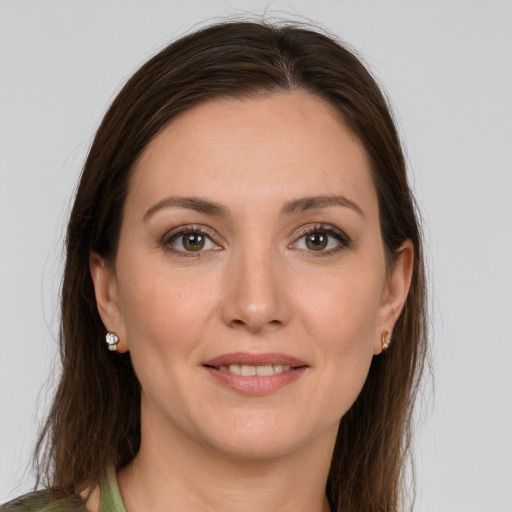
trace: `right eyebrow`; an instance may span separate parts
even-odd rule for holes
[[[169,208],[174,207],[188,209],[211,215],[215,215],[223,217],[227,217],[229,213],[227,208],[219,204],[194,197],[186,197],[172,196],[163,199],[152,206],[147,210],[142,219],[145,221],[157,212],[165,208]]]

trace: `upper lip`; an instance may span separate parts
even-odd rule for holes
[[[235,352],[221,355],[201,363],[205,366],[217,367],[233,365],[235,364],[240,365],[258,366],[273,365],[283,365],[293,367],[299,367],[308,366],[306,363],[294,357],[280,353],[267,353],[255,354],[243,352]]]

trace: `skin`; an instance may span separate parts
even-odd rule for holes
[[[99,311],[106,328],[120,335],[119,351],[129,351],[142,388],[142,444],[137,457],[117,475],[126,510],[317,511],[326,511],[325,484],[339,421],[355,400],[364,383],[373,357],[381,352],[381,332],[393,329],[408,294],[414,252],[410,241],[404,242],[394,272],[387,272],[381,238],[377,197],[366,152],[358,139],[346,128],[333,108],[323,101],[301,92],[288,92],[244,100],[215,99],[186,111],[164,128],[144,150],[135,167],[126,200],[117,257],[113,267],[92,253],[91,268]],[[302,360],[308,367],[297,380],[271,393],[251,396],[229,389],[204,370],[203,362],[222,354],[239,351],[253,353],[279,352]],[[208,238],[202,251],[186,251],[182,239],[168,235],[182,225],[204,230]],[[194,197],[223,206],[222,214],[160,203],[170,197]],[[313,208],[291,208],[289,203],[308,197],[339,196],[352,203],[320,204]],[[309,244],[303,230],[314,230],[329,243],[325,248]]]

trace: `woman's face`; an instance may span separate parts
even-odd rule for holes
[[[191,442],[237,457],[273,457],[322,440],[334,440],[340,419],[353,403],[365,381],[372,357],[381,351],[381,333],[392,329],[408,289],[407,267],[387,277],[379,223],[378,205],[368,158],[359,140],[344,126],[331,105],[304,93],[292,92],[245,100],[219,99],[196,106],[171,122],[145,149],[135,167],[125,205],[115,270],[111,272],[96,256],[90,260],[99,308],[106,327],[119,333],[121,350],[129,350],[142,390],[142,421],[160,436]]]

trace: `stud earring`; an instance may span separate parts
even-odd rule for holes
[[[386,351],[389,347],[391,343],[391,335],[390,331],[387,330],[382,333],[381,337],[381,341],[382,351]]]
[[[117,345],[120,341],[119,338],[116,333],[110,331],[106,333],[105,340],[110,351],[117,351]]]

